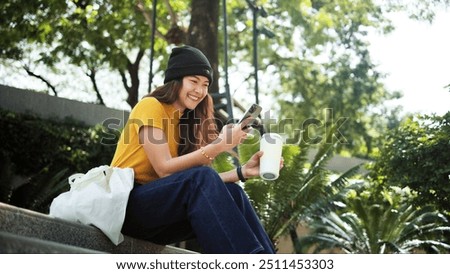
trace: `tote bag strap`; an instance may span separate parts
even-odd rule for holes
[[[93,168],[86,173],[87,174],[80,173],[76,173],[70,176],[68,179],[71,189],[74,188],[81,188],[87,184],[93,183],[103,179],[107,176],[112,172],[112,168],[106,165],[105,165]]]

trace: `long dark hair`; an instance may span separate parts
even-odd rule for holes
[[[178,148],[178,155],[183,155],[194,151],[216,139],[218,134],[217,127],[214,117],[214,107],[212,98],[208,93],[205,98],[198,104],[196,108],[192,110],[186,109],[183,114],[180,120],[180,142]],[[176,79],[166,83],[162,86],[158,87],[152,92],[143,97],[154,97],[159,101],[166,104],[173,104],[178,98],[179,92],[182,86],[182,79]]]

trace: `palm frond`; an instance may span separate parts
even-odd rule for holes
[[[438,253],[440,253],[439,250],[447,251],[450,250],[450,245],[446,243],[440,241],[434,240],[426,240],[412,239],[414,240],[407,241],[402,245],[405,250],[410,251],[417,249],[430,248],[434,250]]]
[[[360,170],[360,169],[363,164],[359,164],[349,169],[343,173],[337,178],[331,182],[331,185],[336,186],[334,187],[340,188],[345,187],[345,185],[349,182],[349,178],[351,178],[355,176]]]

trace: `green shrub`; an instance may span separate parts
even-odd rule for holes
[[[115,145],[118,137],[116,132],[110,132],[101,125],[90,127],[78,122],[69,119],[63,120],[51,119],[45,120],[32,115],[18,114],[3,110],[0,111],[0,201],[44,212],[53,198],[68,187],[66,178],[71,174],[79,172],[84,173],[93,167],[110,163],[115,149]],[[110,140],[107,145],[101,140],[107,133],[109,137],[113,134],[117,137],[115,141]],[[48,184],[52,184],[50,190]]]

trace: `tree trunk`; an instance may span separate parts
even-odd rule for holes
[[[141,49],[138,53],[136,59],[134,63],[132,63],[128,59],[127,71],[129,75],[131,83],[131,85],[129,85],[124,71],[123,70],[119,70],[119,72],[121,76],[123,84],[128,94],[127,102],[131,107],[132,108],[136,105],[139,99],[138,97],[139,95],[139,83],[140,85],[139,77],[138,72],[139,74],[139,68],[140,62],[142,58],[144,55],[145,51]]]
[[[210,87],[210,93],[218,93],[219,89],[218,80],[219,76],[218,67],[218,33],[219,11],[219,0],[192,0],[191,13],[191,19],[188,31],[187,44],[199,48],[206,56],[210,62],[214,72],[214,80]]]
[[[92,83],[94,90],[97,96],[97,102],[101,105],[105,105],[104,101],[100,93],[98,86],[96,82],[96,71],[94,68],[90,68],[92,69],[89,69],[89,73],[86,73],[86,74],[90,79]]]

